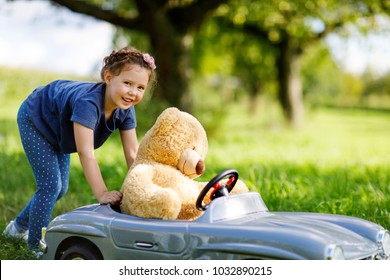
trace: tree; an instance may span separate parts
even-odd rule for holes
[[[189,52],[192,46],[193,37],[207,16],[222,3],[228,0],[131,0],[115,1],[93,0],[85,1],[63,0],[50,0],[52,2],[65,7],[75,12],[91,16],[95,18],[129,30],[135,30],[143,32],[148,35],[150,41],[151,51],[155,57],[158,69],[159,85],[157,96],[166,101],[171,105],[175,106],[187,111],[191,111],[191,102],[189,96],[189,77],[190,73],[189,56]]]
[[[300,58],[306,47],[330,33],[351,22],[360,25],[361,29],[370,28],[375,25],[375,15],[381,13],[389,13],[389,1],[377,0],[347,0],[343,1],[329,0],[238,0],[234,1],[222,0],[124,0],[120,1],[94,0],[77,1],[71,0],[52,0],[50,2],[66,7],[75,12],[85,14],[110,23],[128,30],[140,31],[148,35],[150,42],[151,50],[157,61],[159,80],[159,96],[170,104],[191,112],[191,101],[189,91],[189,78],[191,77],[189,53],[193,45],[193,38],[205,20],[219,7],[218,17],[225,27],[220,29],[224,32],[228,32],[229,28],[234,28],[252,36],[262,42],[267,41],[276,51],[275,62],[279,92],[278,97],[285,116],[293,125],[299,126],[303,120],[303,100],[300,76]],[[256,84],[256,78],[250,78],[251,94],[258,92],[259,84]],[[256,67],[251,60],[245,66],[245,59],[236,59],[244,63],[237,65],[243,69],[247,66]],[[256,74],[261,75],[261,71],[250,71],[251,75]],[[240,45],[232,51],[237,51]]]
[[[275,66],[277,70],[278,98],[286,118],[293,126],[300,126],[303,121],[303,99],[300,72],[300,58],[305,49],[313,43],[323,38],[331,32],[338,31],[349,23],[357,25],[362,30],[375,27],[375,15],[384,12],[389,7],[379,0],[341,1],[329,0],[325,1],[303,0],[282,0],[262,1],[241,0],[229,2],[229,5],[223,5],[222,12],[218,13],[219,24],[224,28],[238,29],[248,34],[257,37],[259,41],[258,46],[263,45],[259,42],[268,41],[269,44],[273,45],[277,53],[275,60]]]
[[[193,68],[199,76],[220,77],[215,81],[234,92],[235,97],[241,96],[245,94],[250,96],[248,97],[250,113],[256,111],[256,100],[258,96],[264,93],[274,93],[275,69],[274,70],[275,58],[275,48],[266,41],[252,34],[247,34],[238,28],[234,28],[218,19],[219,10],[217,10],[215,15],[204,23],[194,41],[193,60]],[[229,90],[224,90],[224,96],[227,97],[225,101],[231,100],[232,95],[227,94]]]

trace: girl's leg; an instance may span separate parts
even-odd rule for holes
[[[58,162],[59,166],[61,183],[61,187],[62,187],[59,194],[58,193],[57,201],[60,199],[67,193],[68,189],[69,182],[70,162],[70,155],[61,153],[59,154],[58,155]]]
[[[66,193],[68,186],[69,168],[70,156],[60,153],[37,131],[25,112],[24,103],[18,113],[18,122],[22,143],[27,157],[33,171],[37,186],[37,189],[29,203],[22,211],[15,220],[15,227],[19,230],[29,230],[28,244],[31,249],[38,249],[39,241],[41,234],[41,228],[47,226],[50,221],[55,202]]]

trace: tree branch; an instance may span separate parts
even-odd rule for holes
[[[125,17],[121,16],[114,12],[110,10],[106,10],[101,7],[88,3],[84,1],[74,0],[51,0],[52,3],[58,4],[65,7],[74,12],[94,17],[94,18],[108,22],[114,25],[119,26],[126,28],[132,28],[140,30],[144,30],[143,29],[138,17]]]
[[[186,6],[172,8],[168,13],[168,15],[172,22],[178,23],[178,26],[182,26],[184,30],[190,28],[198,29],[212,10],[213,12],[219,6],[223,3],[229,2],[226,0],[197,0],[199,1],[194,1],[190,4]]]

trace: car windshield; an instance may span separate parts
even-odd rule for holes
[[[210,223],[228,219],[233,219],[244,215],[248,215],[253,213],[264,212],[269,212],[261,197],[259,193],[253,192],[248,192],[250,193],[245,193],[227,196],[218,198],[211,202],[209,206],[205,212],[197,221],[208,222]]]

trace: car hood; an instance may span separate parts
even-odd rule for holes
[[[221,222],[221,224],[228,224],[239,229],[236,234],[240,234],[244,243],[247,235],[249,242],[253,242],[253,239],[258,239],[264,244],[269,244],[273,246],[279,246],[282,248],[290,247],[304,248],[308,251],[313,247],[317,253],[320,246],[327,249],[327,246],[333,245],[341,247],[344,253],[345,259],[361,259],[370,257],[378,252],[378,247],[376,243],[366,237],[362,236],[351,230],[326,220],[316,219],[323,214],[310,215],[300,214],[289,215],[289,213],[255,213],[233,220]],[[309,252],[302,253],[302,255],[310,254]]]
[[[314,259],[322,259],[326,255],[325,251],[332,246],[339,246],[343,251],[346,259],[359,259],[368,258],[380,251],[376,241],[376,236],[381,226],[353,217],[316,213],[280,212],[270,212],[265,205],[259,193],[245,193],[232,196],[222,197],[214,200],[204,214],[196,221],[208,224],[201,231],[209,229],[212,224],[215,228],[215,236],[220,232],[231,232],[231,241],[239,235],[241,243],[254,244],[261,246],[276,247],[288,251],[293,251],[303,258]]]

